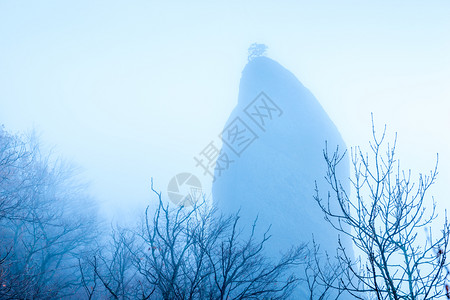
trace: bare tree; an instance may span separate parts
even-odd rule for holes
[[[255,223],[249,235],[244,236],[238,226],[239,214],[227,217],[217,216],[214,211],[208,208],[205,200],[195,204],[193,208],[182,207],[172,208],[162,202],[161,193],[154,190],[152,185],[152,189],[158,198],[159,204],[151,219],[147,208],[145,222],[141,237],[147,246],[146,250],[138,253],[137,265],[140,272],[149,283],[157,288],[158,293],[165,299],[250,299],[265,298],[280,299],[286,297],[297,283],[298,279],[292,275],[288,275],[291,268],[300,262],[305,247],[298,247],[285,254],[279,262],[275,263],[264,256],[264,247],[266,242],[270,237],[267,232],[259,240],[255,235]]]
[[[95,235],[95,212],[82,188],[74,178],[74,170],[58,160],[53,160],[51,156],[42,154],[37,140],[32,136],[28,138],[9,135],[2,131],[0,142],[1,178],[0,186],[1,204],[0,232],[2,236],[0,247],[7,252],[0,266],[2,293],[1,297],[26,299],[31,298],[35,299],[73,295],[78,288],[77,257],[88,248]]]
[[[239,215],[237,214],[226,220],[225,235],[219,238],[216,242],[217,246],[212,248],[207,254],[211,264],[213,276],[208,279],[212,280],[209,284],[215,285],[214,292],[216,299],[259,299],[263,298],[276,299],[286,299],[298,283],[298,279],[294,274],[288,275],[291,268],[303,262],[301,259],[305,252],[304,246],[292,249],[286,253],[277,263],[272,263],[272,260],[264,256],[264,247],[265,243],[270,237],[267,231],[262,238],[258,240],[255,236],[255,232],[256,220],[253,225],[249,238],[240,239],[240,233],[238,228]]]
[[[86,295],[90,298],[95,298],[107,296],[112,299],[148,299],[149,294],[146,296],[141,283],[141,277],[134,263],[134,254],[136,251],[134,233],[130,230],[121,228],[117,226],[112,229],[111,237],[107,244],[99,246],[96,253],[91,257],[85,257],[83,261],[83,266],[81,260],[79,266],[82,274],[90,273],[90,276],[84,275],[81,279]]]
[[[31,186],[32,178],[27,172],[27,168],[30,164],[32,160],[33,152],[23,139],[16,136],[12,135],[5,131],[3,125],[0,129],[0,220],[6,218],[11,219],[16,218],[20,218],[20,214],[26,205],[27,197],[24,197],[24,191]]]
[[[306,246],[294,248],[287,252],[277,263],[264,256],[264,245],[270,237],[267,232],[260,239],[255,236],[256,221],[250,234],[244,235],[239,229],[239,215],[224,217],[218,215],[208,207],[206,201],[200,201],[191,207],[172,207],[162,201],[161,193],[154,190],[152,182],[152,189],[158,200],[156,209],[152,212],[150,207],[146,208],[143,225],[134,230],[123,230],[116,234],[110,253],[100,253],[89,261],[91,267],[104,288],[104,292],[114,299],[270,299],[285,299],[299,281],[291,272],[293,267],[301,263],[305,254]],[[132,288],[125,292],[120,292],[119,287],[125,287],[124,281]],[[93,287],[93,282],[84,285]],[[131,257],[134,265],[129,265]]]
[[[343,271],[339,263],[331,257],[325,252],[325,253],[320,250],[320,246],[313,240],[312,246],[308,248],[306,258],[306,263],[303,269],[304,274],[301,278],[302,282],[306,289],[309,300],[339,299],[345,290],[339,289],[333,289],[334,285],[338,284],[342,277]]]
[[[338,265],[333,267],[341,274],[339,280],[328,280],[319,269],[318,273],[322,284],[330,288],[349,293],[357,299],[434,299],[444,296],[446,257],[448,253],[449,225],[445,222],[439,237],[434,239],[430,235],[428,239],[419,234],[436,219],[435,203],[433,202],[430,210],[425,209],[427,191],[435,181],[437,174],[437,166],[427,175],[420,174],[416,182],[412,181],[411,171],[403,171],[395,157],[396,145],[396,137],[392,146],[385,143],[386,126],[380,138],[377,137],[372,121],[373,140],[370,144],[371,154],[364,154],[360,148],[354,149],[351,156],[354,173],[351,182],[356,194],[351,198],[348,191],[343,188],[336,174],[336,168],[345,156],[337,150],[331,155],[325,149],[324,157],[328,166],[326,177],[330,188],[327,201],[323,201],[317,188],[315,199],[322,209],[328,222],[343,235],[348,235],[362,254],[362,258],[355,260],[340,242],[337,251]],[[338,203],[338,209],[332,209],[332,202]]]
[[[90,299],[95,299],[96,294],[97,290],[98,281],[97,268],[96,259],[92,265],[92,271],[89,267],[90,274],[87,274],[86,269],[89,269],[85,266],[83,266],[84,261],[80,257],[78,260],[78,264],[80,272],[80,275],[81,285],[85,293],[87,299],[92,300]],[[90,262],[88,259],[86,260]]]

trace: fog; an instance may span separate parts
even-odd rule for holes
[[[0,4],[0,88],[1,92],[0,117],[5,127],[16,132],[36,128],[47,145],[55,147],[57,152],[82,167],[91,184],[92,192],[110,215],[149,201],[149,178],[154,177],[159,189],[164,190],[170,177],[182,171],[196,171],[193,156],[220,133],[228,115],[236,102],[240,73],[247,60],[247,48],[253,41],[269,45],[268,55],[288,68],[314,93],[337,126],[349,146],[366,144],[370,130],[370,112],[374,113],[376,123],[381,126],[386,123],[391,131],[398,131],[403,163],[415,170],[425,171],[432,167],[436,152],[440,153],[440,183],[448,182],[450,165],[449,114],[450,36],[449,4],[445,1],[434,1],[425,4],[418,1],[368,3],[324,1],[314,3],[287,1],[276,4],[266,1],[214,3],[170,1],[163,3],[139,1],[130,5],[112,1],[74,1],[68,2],[48,1],[21,3],[6,0]],[[439,203],[446,202],[442,184],[433,191]]]
[[[389,134],[398,133],[398,154],[403,167],[418,173],[432,170],[439,152],[439,173],[437,182],[431,190],[440,212],[450,208],[446,190],[450,177],[450,17],[450,1],[383,1],[371,2],[349,1],[130,1],[78,1],[0,1],[0,123],[12,134],[36,130],[45,148],[79,167],[83,180],[89,183],[89,194],[99,205],[100,212],[107,222],[132,219],[156,198],[150,189],[150,178],[166,198],[167,183],[177,173],[190,172],[199,178],[206,194],[210,197],[211,179],[196,166],[194,157],[213,140],[220,144],[219,135],[237,101],[241,72],[247,62],[248,47],[254,42],[268,45],[267,55],[291,71],[316,97],[340,132],[347,146],[367,146],[371,136],[371,112],[379,131],[386,123]]]

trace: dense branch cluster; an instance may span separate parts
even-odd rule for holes
[[[35,138],[11,135],[0,127],[0,298],[11,299],[252,299],[287,299],[294,293],[309,293],[308,298],[312,300],[339,299],[417,300],[450,298],[450,289],[446,282],[450,269],[447,260],[450,229],[446,222],[438,236],[432,236],[430,226],[437,216],[435,204],[427,202],[428,191],[436,180],[437,168],[413,182],[411,172],[402,171],[395,157],[396,144],[385,146],[385,131],[379,139],[373,130],[373,141],[370,145],[370,154],[366,154],[359,148],[353,149],[351,157],[353,167],[352,194],[343,188],[336,170],[347,153],[323,151],[327,167],[326,177],[329,188],[328,197],[324,200],[316,187],[315,199],[328,222],[338,233],[351,237],[357,256],[341,242],[335,253],[323,253],[316,243],[305,244],[292,233],[293,242],[300,246],[289,249],[277,258],[267,256],[265,251],[270,235],[270,227],[261,235],[256,234],[257,218],[249,229],[241,225],[239,213],[225,217],[210,207],[207,201],[199,201],[192,207],[172,206],[164,202],[160,193],[151,185],[155,201],[147,207],[141,221],[133,227],[112,226],[110,234],[103,235],[102,223],[97,220],[94,207],[86,196],[83,187],[78,184],[73,169],[47,155],[43,155]],[[424,209],[429,203],[431,210]]]
[[[352,197],[341,185],[336,175],[336,168],[345,156],[337,151],[331,154],[325,151],[324,156],[328,166],[326,177],[330,188],[327,201],[322,200],[317,189],[316,199],[325,215],[327,221],[341,234],[349,236],[362,256],[359,260],[355,260],[341,244],[337,252],[338,264],[333,266],[334,273],[331,280],[324,275],[331,273],[325,270],[321,271],[322,284],[328,287],[349,293],[357,299],[366,299],[370,297],[377,299],[434,299],[444,296],[449,236],[449,226],[445,223],[439,237],[434,239],[430,234],[427,238],[420,234],[436,219],[435,202],[431,203],[431,211],[425,209],[427,192],[436,179],[437,167],[427,175],[420,174],[416,183],[411,181],[411,171],[402,171],[395,157],[396,142],[383,148],[385,141],[385,130],[379,139],[373,127],[373,140],[370,144],[371,155],[364,154],[360,148],[354,149],[352,156],[353,173],[352,184],[355,192]],[[333,201],[339,204],[338,210],[330,208]]]
[[[205,201],[198,203],[192,208],[179,207],[173,208],[163,203],[160,193],[154,190],[159,202],[155,212],[151,214],[147,208],[142,226],[134,230],[114,229],[111,247],[108,253],[100,252],[84,264],[83,274],[91,273],[91,277],[85,276],[83,283],[90,298],[94,296],[96,292],[94,287],[103,288],[115,299],[129,299],[133,298],[150,299],[285,299],[298,282],[298,278],[289,272],[292,267],[298,265],[305,254],[305,246],[294,248],[275,263],[264,256],[264,245],[270,237],[267,233],[258,239],[255,235],[253,227],[245,237],[239,226],[239,214],[228,217],[215,216],[214,212],[208,208]]]
[[[25,299],[51,298],[75,294],[78,279],[77,256],[86,251],[94,237],[94,231],[91,227],[95,220],[95,215],[90,209],[86,198],[74,180],[72,170],[59,161],[50,161],[50,157],[42,155],[39,146],[33,137],[21,137],[10,135],[1,128],[0,133],[0,292],[0,298]],[[82,206],[83,210],[77,209]]]

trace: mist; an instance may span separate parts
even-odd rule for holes
[[[387,140],[392,140],[397,132],[397,155],[403,168],[413,170],[413,176],[433,170],[439,153],[438,176],[429,193],[437,204],[436,233],[444,221],[444,211],[450,207],[445,187],[450,180],[450,84],[450,5],[448,1],[369,2],[327,1],[311,2],[305,1],[230,1],[224,2],[188,1],[136,1],[132,3],[113,1],[44,1],[34,2],[1,1],[0,6],[0,123],[10,135],[37,133],[41,151],[74,166],[77,178],[102,224],[102,228],[109,228],[111,224],[136,224],[149,204],[154,210],[159,204],[157,191],[165,202],[169,199],[168,184],[179,173],[190,173],[199,179],[205,200],[211,205],[213,179],[196,164],[195,158],[212,141],[222,148],[221,132],[238,101],[242,72],[247,64],[250,45],[256,43],[268,46],[264,55],[288,69],[315,97],[338,130],[347,147],[367,146],[371,138],[373,116],[377,134],[387,125]]]

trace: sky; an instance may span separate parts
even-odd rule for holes
[[[198,175],[206,191],[210,181],[195,165],[193,158],[212,140],[216,140],[237,100],[241,72],[247,61],[247,49],[253,42],[264,43],[269,47],[267,54],[292,72],[316,97],[339,129],[348,146],[366,146],[370,137],[372,112],[379,130],[387,123],[388,133],[398,132],[398,153],[403,167],[418,172],[426,172],[433,167],[438,153],[440,174],[432,193],[441,211],[450,208],[446,187],[450,181],[450,83],[450,1],[184,1],[2,1],[0,5],[0,123],[13,132],[37,130],[44,144],[56,153],[78,165],[84,178],[89,181],[91,194],[101,203],[103,213],[117,219],[134,213],[155,199],[150,192],[150,177],[154,178],[156,188],[164,192],[171,177],[182,172],[191,172]]]

